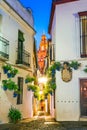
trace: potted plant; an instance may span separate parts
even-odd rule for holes
[[[2,82],[3,86],[3,90],[5,90],[6,92],[7,88],[7,80],[3,80]]]
[[[7,76],[9,78],[15,77],[15,76],[18,72],[19,71],[15,68],[12,68],[8,71]]]
[[[11,73],[12,77],[16,77],[14,76],[18,73],[18,69],[14,68],[11,70]]]
[[[76,71],[81,65],[81,63],[78,63],[78,61],[73,61],[70,63],[70,67],[74,68]]]
[[[37,87],[38,86],[34,85],[31,84],[27,86],[27,88],[30,92],[31,89],[34,93],[37,89]]]
[[[15,82],[10,79],[8,80],[4,80],[2,81],[3,87],[4,88],[5,86],[8,90],[12,91],[11,90],[17,91],[18,90],[18,86]]]
[[[56,70],[60,71],[61,67],[61,63],[59,62],[55,62],[54,65],[53,65]]]
[[[25,83],[29,83],[35,81],[35,78],[33,77],[31,77],[28,75],[25,80]]]
[[[18,96],[21,92],[17,90],[13,92],[13,96],[14,98]]]
[[[11,70],[11,65],[5,64],[7,65],[3,65],[2,67],[5,74],[10,70]]]
[[[15,123],[17,123],[20,119],[21,121],[22,116],[21,112],[17,109],[13,107],[12,106],[9,110],[8,114],[9,120],[10,122]]]
[[[86,65],[84,70],[83,70],[86,74],[87,72],[87,65]]]

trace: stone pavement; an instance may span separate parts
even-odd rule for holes
[[[74,121],[70,122],[72,121],[68,122],[70,121],[64,122],[57,122],[52,118],[49,116],[37,116],[31,119],[22,120],[22,121],[16,124],[9,123],[5,124],[0,124],[0,130],[87,130],[87,121],[80,121],[78,122]]]

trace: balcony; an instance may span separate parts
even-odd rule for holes
[[[18,64],[18,66],[24,67],[27,68],[25,67],[30,67],[30,57],[31,59],[30,53],[23,49],[24,50],[18,49],[17,50],[17,57],[16,64]]]
[[[8,60],[9,58],[9,41],[4,38],[0,36],[0,59],[3,60]]]

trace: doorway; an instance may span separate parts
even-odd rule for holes
[[[81,112],[81,116],[87,116],[87,79],[80,79],[80,104]]]

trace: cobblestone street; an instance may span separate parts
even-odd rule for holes
[[[39,117],[31,119],[24,120],[19,123],[15,124],[10,123],[6,124],[1,124],[0,126],[0,130],[87,130],[87,123],[86,121],[82,122],[84,121],[76,122],[58,122],[54,121],[54,119],[48,117],[42,116],[40,117]]]

